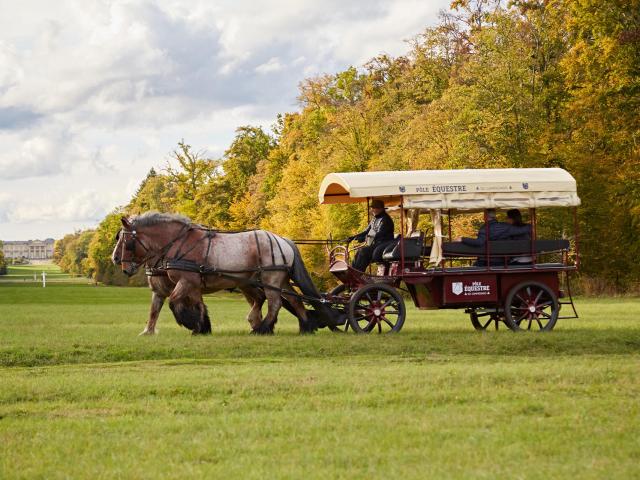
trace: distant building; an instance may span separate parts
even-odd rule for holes
[[[25,258],[30,260],[53,259],[54,245],[54,239],[48,238],[44,240],[14,241],[3,241],[2,247],[5,258],[18,259]]]

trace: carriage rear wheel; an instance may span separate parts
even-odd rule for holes
[[[379,333],[397,332],[401,330],[405,321],[406,311],[404,300],[395,288],[385,284],[369,284],[357,290],[353,295],[349,304],[349,324],[356,333],[370,333],[375,330]]]
[[[528,282],[520,283],[511,289],[505,301],[505,323],[512,330],[517,331],[528,330],[549,331],[553,329],[557,321],[560,307],[556,294],[547,285],[537,282]]]
[[[504,321],[503,316],[499,313],[495,311],[473,310],[470,314],[470,319],[473,326],[476,330],[480,331],[484,331],[490,328],[492,325],[495,326],[495,330],[498,330],[500,323]]]

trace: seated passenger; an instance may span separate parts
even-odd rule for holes
[[[517,209],[512,209],[507,211],[507,220],[510,225],[517,227],[521,227],[527,225],[523,223],[522,218],[521,212]],[[520,256],[510,259],[509,263],[514,265],[531,264],[532,262],[532,256]],[[531,228],[528,230],[517,234],[509,238],[512,240],[531,240]]]
[[[483,247],[487,238],[485,227],[488,226],[489,230],[489,241],[513,239],[519,235],[530,235],[531,230],[531,226],[525,224],[518,226],[503,222],[498,222],[496,218],[496,212],[494,208],[487,210],[487,224],[480,227],[476,238],[460,237],[456,240],[468,245],[478,247]],[[486,260],[483,258],[478,258],[474,265],[479,266],[486,266]],[[499,265],[503,263],[500,258],[491,258],[491,265]]]
[[[371,211],[373,218],[367,228],[362,232],[349,238],[348,241],[355,240],[361,242],[365,242],[367,245],[359,249],[352,266],[359,271],[365,271],[368,266],[371,262],[381,262],[383,253],[386,247],[394,242],[394,226],[393,221],[390,216],[386,213],[383,200],[375,199],[371,203]]]

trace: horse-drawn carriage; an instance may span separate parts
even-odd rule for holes
[[[475,329],[482,330],[503,323],[512,330],[552,330],[559,318],[577,318],[571,294],[569,276],[579,267],[577,209],[580,202],[573,177],[560,168],[535,169],[506,169],[333,173],[326,176],[320,186],[319,199],[321,204],[369,202],[373,199],[381,199],[399,214],[400,232],[395,243],[385,250],[378,274],[362,272],[351,267],[351,257],[354,250],[349,244],[335,246],[329,252],[329,270],[341,283],[324,297],[333,309],[342,309],[347,315],[347,323],[337,329],[351,329],[359,333],[399,331],[405,322],[406,308],[400,289],[407,291],[418,309],[465,309]],[[508,209],[528,209],[531,235],[528,240],[491,240],[487,211]],[[573,235],[561,239],[538,239],[537,208],[572,207]],[[480,247],[452,241],[452,222],[455,216],[484,213],[485,242]],[[421,228],[420,214],[430,216],[429,228],[431,241]],[[559,317],[562,304],[571,306],[571,316]]]
[[[579,266],[576,208],[579,204],[575,180],[564,169],[549,169],[514,169],[333,173],[326,176],[320,187],[319,198],[321,204],[368,202],[379,198],[399,215],[399,235],[382,255],[379,274],[363,272],[351,267],[351,245],[337,245],[329,251],[329,269],[342,283],[328,293],[322,295],[313,284],[295,243],[265,230],[227,232],[196,225],[185,217],[151,212],[129,219],[122,217],[122,227],[112,254],[113,262],[130,276],[145,265],[153,295],[150,315],[144,333],[154,333],[159,312],[166,297],[178,323],[197,333],[211,333],[211,325],[202,295],[225,289],[240,289],[251,306],[247,319],[254,333],[272,334],[281,305],[298,318],[303,333],[325,326],[334,330],[351,329],[359,333],[400,331],[407,315],[404,300],[399,290],[406,290],[419,309],[464,308],[477,330],[504,322],[511,330],[529,329],[551,330],[558,321],[561,305],[571,305],[573,318],[577,316],[571,297],[569,275]],[[514,208],[529,210],[530,228],[527,240],[492,240],[487,210]],[[573,207],[574,234],[569,239],[537,239],[537,208]],[[479,246],[452,241],[453,216],[484,212],[485,241]],[[267,313],[263,318],[262,307],[268,301]],[[419,220],[427,212],[429,223]],[[448,232],[443,234],[445,216]]]

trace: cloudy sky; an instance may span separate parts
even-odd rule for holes
[[[277,113],[296,110],[297,84],[305,77],[337,72],[351,65],[359,66],[378,53],[401,54],[408,48],[404,42],[436,21],[439,10],[447,8],[450,0],[253,0],[191,0],[141,1],[78,0],[32,1],[0,0],[0,240],[59,237],[76,229],[94,226],[114,207],[126,203],[150,167],[162,167],[180,138],[214,158],[221,155],[239,125],[252,124],[269,128]]]

